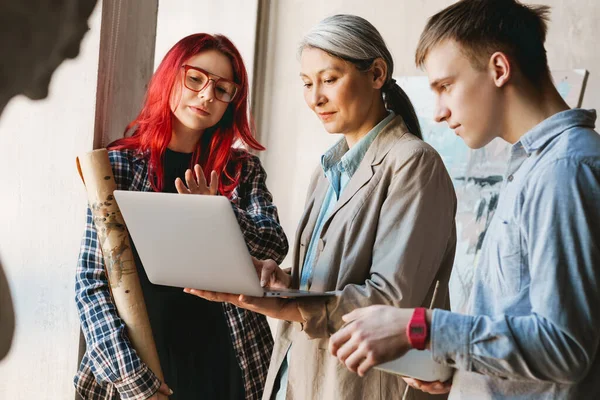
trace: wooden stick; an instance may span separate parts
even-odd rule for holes
[[[113,194],[117,187],[106,149],[98,149],[76,158],[78,169],[87,191],[89,205],[91,209],[95,227],[104,258],[104,262],[110,288],[119,316],[125,323],[129,339],[140,358],[163,383],[164,378],[160,364],[147,312],[126,226]]]

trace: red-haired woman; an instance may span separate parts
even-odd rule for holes
[[[134,130],[134,134],[109,144],[109,156],[118,188],[127,190],[222,195],[229,198],[252,255],[260,259],[271,258],[281,261],[287,253],[288,242],[278,220],[277,210],[265,184],[266,176],[258,158],[241,149],[238,143],[256,150],[264,149],[253,137],[248,116],[248,78],[241,56],[233,44],[222,35],[196,34],[182,39],[168,52],[151,80],[142,110],[125,131]],[[187,295],[181,289],[154,285],[149,282],[135,250],[134,254],[165,380],[161,383],[139,358],[129,342],[123,321],[119,318],[111,298],[103,260],[91,214],[88,208],[86,229],[78,262],[76,285],[76,300],[87,349],[74,383],[84,399],[154,399],[173,391],[170,399],[257,399],[261,397],[273,344],[268,325],[263,316],[226,304],[213,303]]]

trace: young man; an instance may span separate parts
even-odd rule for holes
[[[471,148],[480,148],[498,136],[512,144],[502,195],[488,231],[476,269],[468,316],[441,310],[430,311],[374,306],[356,310],[344,317],[349,324],[332,336],[329,350],[351,369],[362,375],[372,366],[399,357],[411,348],[430,349],[435,361],[457,368],[451,384],[408,381],[426,391],[439,393],[450,390],[450,399],[598,399],[600,395],[600,138],[594,129],[596,116],[595,110],[569,109],[552,83],[544,47],[548,7],[523,5],[513,0],[463,0],[443,10],[430,19],[421,37],[416,54],[416,64],[425,68],[437,100],[435,119],[445,121]]]

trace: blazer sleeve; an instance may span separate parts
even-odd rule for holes
[[[362,284],[348,284],[334,297],[323,299],[298,299],[299,309],[305,322],[301,325],[307,335],[314,338],[327,337],[343,326],[342,316],[354,309],[375,304],[392,305],[398,307],[412,307],[421,305],[429,288],[447,257],[449,251],[454,252],[456,239],[455,232],[456,197],[451,180],[439,155],[432,148],[420,147],[392,167],[394,171],[385,199],[379,212],[376,233],[368,279]]]

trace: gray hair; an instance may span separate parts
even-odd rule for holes
[[[364,69],[368,69],[376,58],[381,58],[386,62],[388,69],[386,83],[391,80],[394,63],[391,55],[382,37],[375,27],[365,19],[359,16],[344,14],[338,14],[323,19],[305,35],[300,45],[299,54],[306,47],[318,48],[336,57],[355,63],[368,64]]]
[[[387,66],[387,74],[385,78],[385,83],[382,89],[385,104],[387,108],[402,116],[411,133],[421,138],[420,126],[414,108],[405,92],[398,86],[392,77],[394,66],[393,58],[380,33],[370,22],[360,16],[345,14],[338,14],[323,19],[305,35],[299,47],[298,54],[300,55],[305,48],[316,48],[324,51],[331,55],[352,63],[362,72],[369,70],[376,59],[381,57]]]

